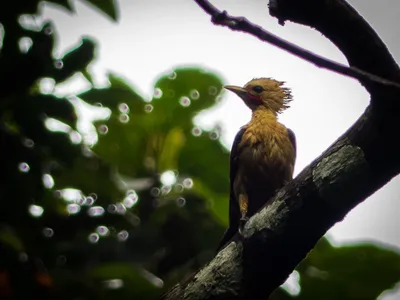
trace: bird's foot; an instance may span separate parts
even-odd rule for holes
[[[239,221],[239,226],[238,231],[241,236],[245,225],[249,219],[248,217],[244,216],[243,215]]]

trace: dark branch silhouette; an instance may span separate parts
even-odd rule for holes
[[[351,77],[360,80],[364,86],[364,82],[373,82],[390,87],[400,88],[400,84],[362,70],[356,67],[349,67],[318,55],[281,38],[265,30],[261,27],[252,23],[244,17],[235,17],[231,16],[225,11],[219,10],[207,0],[194,0],[200,7],[212,17],[213,24],[218,25],[225,26],[233,30],[247,33],[265,42],[272,44],[319,67],[327,69],[343,75]],[[270,1],[270,8],[271,14],[278,14],[279,9],[277,4],[281,1],[274,1]],[[282,18],[280,23],[283,24]]]

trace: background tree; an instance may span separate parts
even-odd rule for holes
[[[53,54],[57,31],[51,23],[37,24],[35,17],[40,1],[13,1],[4,6],[0,13],[3,37],[0,60],[0,77],[3,84],[0,93],[1,190],[0,273],[0,296],[5,299],[22,299],[28,297],[71,299],[156,299],[177,281],[188,277],[214,256],[216,246],[227,224],[229,152],[220,142],[220,128],[208,131],[195,126],[192,119],[198,112],[211,107],[220,100],[223,80],[216,72],[205,71],[199,66],[189,66],[161,74],[155,81],[153,99],[146,99],[117,75],[109,74],[109,87],[99,89],[93,85],[89,90],[70,98],[59,98],[49,86],[64,83],[79,71],[91,82],[87,67],[95,56],[96,44],[91,38],[85,38],[72,50],[59,57]],[[332,297],[336,299],[374,299],[399,280],[400,258],[396,252],[373,245],[358,245],[336,248],[323,238],[311,255],[297,267],[301,293],[297,296],[280,289],[272,296],[277,299]],[[87,139],[84,132],[78,131],[79,107],[83,103],[108,115],[93,122],[97,132],[94,141]],[[111,18],[117,18],[117,9],[112,1],[89,1]],[[72,10],[67,0],[49,1]],[[369,274],[380,274],[378,281]]]

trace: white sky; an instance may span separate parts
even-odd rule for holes
[[[91,66],[100,83],[104,83],[106,72],[110,70],[123,77],[146,96],[150,97],[153,91],[153,83],[159,74],[173,67],[182,65],[205,66],[221,74],[227,84],[242,85],[254,77],[272,77],[287,82],[295,97],[290,107],[280,118],[281,122],[295,131],[298,144],[298,155],[295,173],[299,172],[336,140],[362,113],[368,104],[370,97],[357,81],[316,67],[271,45],[261,42],[254,37],[211,24],[210,19],[193,1],[183,0],[120,0],[120,21],[115,23],[78,1],[74,2],[77,14],[69,15],[63,10],[46,7],[43,11],[44,15],[55,23],[59,36],[58,50],[62,52],[76,45],[84,34],[93,37],[99,42],[98,60]],[[400,248],[400,225],[399,176],[348,214],[345,220],[333,227],[329,233],[335,243],[359,240],[373,240]],[[345,58],[338,49],[319,33],[309,28],[290,23],[282,27],[268,13],[267,0],[213,0],[213,4],[233,15],[244,16],[279,36],[328,58],[345,63]],[[365,17],[386,42],[394,57],[400,58],[400,48],[397,43],[400,32],[396,19],[400,12],[400,5],[389,0],[379,1],[351,0],[351,4]],[[250,119],[250,112],[240,100],[231,93],[227,93],[222,103],[196,120],[201,125],[208,128],[217,122],[224,126],[223,141],[229,148],[238,129]],[[65,87],[69,92],[78,91],[83,85],[76,84]]]

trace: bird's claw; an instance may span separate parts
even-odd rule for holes
[[[248,217],[244,216],[240,219],[239,224],[239,230],[238,230],[240,235],[242,235],[243,230],[245,225],[249,219]]]

